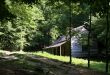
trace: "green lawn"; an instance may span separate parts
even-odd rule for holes
[[[42,53],[41,51],[37,52],[34,52],[33,54],[46,57],[49,58],[54,59],[65,62],[69,62],[69,56],[61,56],[53,55],[49,53],[45,52]],[[103,62],[91,61],[90,64],[90,68],[93,69],[101,71],[105,71],[105,63]],[[72,64],[74,64],[80,66],[87,67],[87,65],[88,61],[86,59],[76,58],[72,57]],[[110,74],[110,70],[109,68],[109,72]],[[110,64],[109,67],[110,69]]]

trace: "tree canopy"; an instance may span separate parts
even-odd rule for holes
[[[106,7],[107,0],[106,1],[100,0],[70,0],[72,1],[66,0],[2,0],[0,3],[0,48],[6,50],[25,50],[29,49],[32,50],[36,49],[40,49],[50,44],[60,36],[63,35],[68,35],[68,30],[70,26],[70,17],[71,19],[72,28],[74,28],[80,26],[84,24],[84,22],[89,22],[90,7],[91,5],[92,15],[92,26],[94,35],[97,36],[98,42],[100,42],[104,41],[105,34],[106,28],[105,23],[106,25],[105,14],[106,16],[106,11],[107,5]]]

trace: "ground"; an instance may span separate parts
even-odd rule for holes
[[[63,62],[56,60],[50,59],[36,55],[34,55],[30,53],[26,53],[22,52],[22,53],[17,52],[19,53],[15,52],[9,52],[5,51],[1,53],[0,54],[0,75],[107,75],[106,73],[100,72],[86,68],[73,65],[72,65],[68,63]]]

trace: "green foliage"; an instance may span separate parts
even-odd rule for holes
[[[14,48],[14,41],[12,41],[16,38],[13,38],[14,34],[13,36],[14,30],[13,26],[12,28],[12,23],[9,21],[6,21],[2,22],[0,27],[0,31],[2,34],[0,36],[1,36],[0,40],[1,46],[3,49],[6,48],[8,49],[6,50],[10,49],[9,50],[12,48]]]
[[[56,40],[59,35],[60,35],[58,31],[58,27],[54,26],[56,27],[53,27],[50,31],[50,35],[52,36],[52,40]]]
[[[106,45],[105,44],[106,31],[107,27],[106,29],[107,23],[106,17],[102,17],[96,16],[98,17],[92,17],[92,32],[95,38],[97,38],[97,42],[99,46],[99,50],[105,50]],[[108,39],[110,39],[110,30],[109,32]],[[108,40],[109,45],[110,43],[110,41]],[[109,22],[110,24],[110,20],[109,18]],[[109,15],[109,17],[110,17],[110,16]]]
[[[26,48],[28,49],[32,47],[33,48],[39,48],[37,49],[44,47],[45,45],[49,45],[52,41],[56,40],[59,36],[64,35],[68,35],[68,33],[70,25],[70,17],[71,19],[72,28],[79,27],[77,26],[83,25],[84,22],[88,22],[89,20],[89,14],[90,2],[86,0],[85,1],[81,0],[77,0],[71,1],[71,12],[70,9],[70,1],[68,0],[28,0],[5,0],[0,2],[0,27],[0,37],[1,35],[0,42],[1,48],[3,49],[7,48],[13,50],[22,50]],[[97,14],[102,17],[105,13],[105,4],[106,2],[98,0],[97,1],[93,1],[91,5],[92,7],[92,12],[93,16],[97,16]],[[107,27],[103,25],[106,23],[101,23],[102,22],[104,22],[103,18],[102,21],[98,21],[102,24],[98,24],[95,20],[93,25],[94,29],[94,33],[98,32],[95,34],[101,41],[105,39],[101,39],[105,36],[105,31],[107,30],[103,30],[103,26],[104,28]],[[103,4],[102,6],[100,5]],[[99,27],[101,28],[98,28]]]
[[[40,20],[44,20],[43,19],[42,11],[36,6],[38,5],[34,5],[34,4],[30,6],[30,5],[19,2],[17,3],[18,2],[14,2],[10,0],[6,0],[5,3],[6,1],[7,8],[10,13],[16,16],[16,18],[12,19],[9,21],[5,20],[1,22],[1,26],[2,24],[1,29],[2,27],[1,32],[2,36],[1,41],[2,41],[2,45],[6,45],[1,47],[4,49],[5,48],[3,47],[8,48],[8,47],[12,50],[16,49],[14,50],[23,50],[26,45],[29,45],[29,41],[28,43],[27,38],[31,38],[33,36],[29,34],[32,33],[36,32],[38,24],[37,22]],[[11,49],[10,46],[11,46],[12,46]]]

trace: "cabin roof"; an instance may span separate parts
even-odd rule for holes
[[[46,49],[51,48],[58,47],[66,43],[66,41],[62,41],[62,42],[52,45],[51,45],[47,47],[44,48]]]
[[[69,41],[69,35],[67,36],[64,35],[62,36],[58,39],[56,41],[55,40],[53,44],[49,46],[44,48],[44,49],[51,48],[58,47],[62,45],[67,42],[68,39]],[[72,33],[74,31],[84,34],[87,34],[88,32],[84,26],[84,25],[77,27],[72,29]]]
[[[55,41],[54,42],[52,45],[55,45],[62,42],[67,41],[69,37],[62,35],[64,36],[62,36],[58,39]]]

